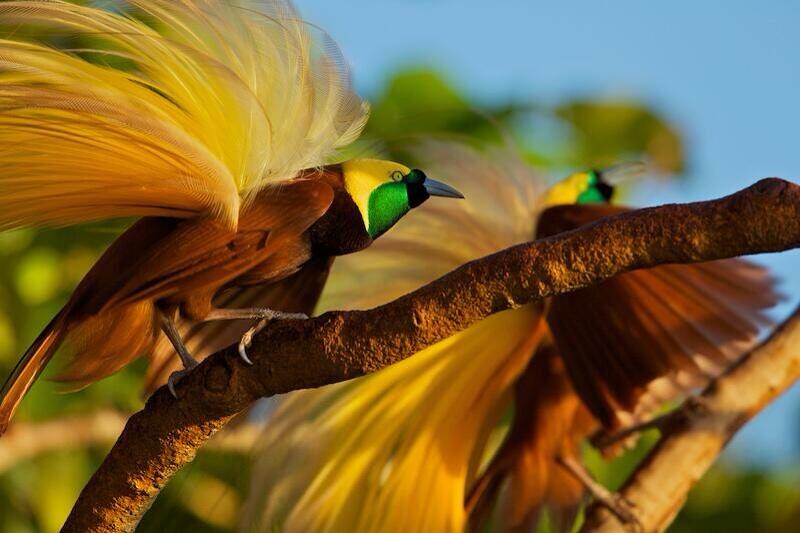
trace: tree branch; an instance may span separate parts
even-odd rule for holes
[[[700,396],[690,398],[661,424],[663,434],[660,440],[625,483],[619,493],[621,497],[632,505],[638,528],[647,532],[662,531],[667,528],[683,505],[689,491],[710,467],[736,432],[747,422],[800,378],[800,306],[794,314],[763,343],[709,385]],[[592,505],[587,513],[586,521],[581,531],[594,533],[633,530],[633,526],[621,523],[616,516],[599,505]]]
[[[152,395],[142,411],[132,416],[111,452],[83,490],[64,527],[64,531],[132,531],[170,477],[194,458],[196,451],[233,416],[261,397],[347,380],[383,368],[457,332],[494,313],[594,284],[626,271],[666,263],[682,263],[726,258],[746,254],[779,251],[800,246],[800,186],[774,178],[762,180],[739,193],[714,201],[649,208],[610,217],[574,231],[531,243],[521,244],[464,265],[437,280],[397,300],[368,311],[330,312],[308,320],[273,322],[257,336],[250,351],[253,367],[243,365],[233,345],[210,357],[179,384],[177,401],[163,388]]]

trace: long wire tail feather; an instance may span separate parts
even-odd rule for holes
[[[65,308],[52,320],[23,355],[4,384],[0,393],[0,436],[4,433],[19,404],[60,345],[68,326],[68,309]]]

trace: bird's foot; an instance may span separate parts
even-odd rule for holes
[[[264,329],[269,322],[278,319],[299,320],[308,319],[307,315],[303,313],[289,313],[264,309],[264,316],[261,316],[259,321],[246,331],[241,338],[238,348],[239,355],[243,362],[248,365],[254,364],[247,354],[247,349],[251,345],[253,337],[259,332]]]
[[[603,453],[619,444],[626,446],[635,442],[635,438],[641,433],[652,429],[663,430],[665,425],[674,420],[681,413],[677,410],[640,422],[638,422],[611,433],[604,431],[600,431],[591,437],[590,442]]]
[[[175,386],[179,380],[190,373],[198,364],[196,361],[192,361],[192,363],[188,364],[185,368],[172,372],[168,378],[167,385],[169,391],[174,398],[178,398],[176,391]]]
[[[172,373],[168,378],[167,386],[172,396],[177,399],[175,385],[180,379],[191,371],[199,363],[191,355],[187,349],[177,329],[173,320],[169,315],[162,312],[160,313],[162,330],[170,341],[179,357],[184,367],[183,369]]]
[[[576,478],[591,495],[596,502],[606,508],[612,513],[624,524],[628,526],[635,531],[643,531],[642,525],[635,513],[634,507],[632,503],[621,495],[610,491],[605,487],[594,479],[591,475],[579,461],[573,457],[562,457],[557,457],[557,462],[569,472],[572,476]]]
[[[597,505],[604,507],[610,511],[623,524],[627,526],[629,530],[637,532],[644,531],[643,526],[635,514],[633,504],[620,494],[607,491],[598,494],[589,490]]]
[[[256,317],[263,321],[278,320],[303,320],[310,318],[304,313],[296,313],[277,311],[270,309],[263,309],[258,312]]]

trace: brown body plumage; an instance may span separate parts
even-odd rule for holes
[[[139,356],[152,353],[160,335],[162,320],[185,320],[199,322],[216,319],[257,317],[248,313],[217,307],[214,301],[222,295],[227,302],[240,304],[250,290],[257,297],[249,303],[251,310],[265,309],[271,302],[258,294],[261,290],[301,271],[313,257],[312,276],[329,267],[330,257],[360,250],[373,242],[364,227],[360,212],[344,186],[341,165],[306,172],[290,182],[266,188],[242,211],[236,231],[211,218],[183,219],[156,217],[141,218],[115,241],[85,276],[66,305],[25,353],[6,383],[0,410],[0,432],[4,430],[19,402],[62,343],[69,345],[70,358],[57,379],[77,388],[112,374]]]

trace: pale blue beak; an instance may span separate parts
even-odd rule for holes
[[[427,192],[431,196],[436,196],[440,197],[464,199],[464,195],[450,185],[428,178],[426,178],[423,184]]]

